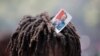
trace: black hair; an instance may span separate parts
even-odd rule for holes
[[[24,16],[24,17],[20,22],[18,27],[14,33],[12,35],[8,46],[10,49],[10,56],[81,56],[81,51],[79,38],[80,38],[78,34],[77,35],[76,30],[75,28],[71,22],[59,33],[56,33],[53,26],[51,25],[50,21],[52,18],[53,17],[48,17],[50,16],[46,13],[41,13],[41,14],[34,17],[30,16]]]

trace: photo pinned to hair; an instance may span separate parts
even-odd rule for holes
[[[72,17],[68,12],[65,11],[67,10],[61,9],[60,10],[57,14],[51,21],[52,25],[55,27],[55,31],[58,33],[71,21]]]

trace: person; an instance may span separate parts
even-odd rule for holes
[[[20,22],[18,27],[14,33],[12,35],[8,46],[10,49],[10,56],[81,56],[81,51],[79,38],[80,38],[78,34],[76,32],[75,28],[72,24],[71,21],[60,33],[56,33],[54,30],[54,26],[50,27],[50,21],[52,18],[46,13],[41,13],[41,14],[34,17],[30,16],[25,16]]]

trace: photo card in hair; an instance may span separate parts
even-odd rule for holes
[[[64,27],[71,21],[72,17],[66,10],[62,9],[60,9],[60,10],[56,15],[51,21],[52,25],[55,27],[55,31],[58,33],[62,30],[63,30]]]

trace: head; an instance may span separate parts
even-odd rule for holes
[[[59,33],[58,34],[54,31],[54,27],[52,26],[51,25],[50,21],[52,18],[53,17],[48,17],[50,16],[46,13],[41,13],[41,14],[34,17],[30,16],[26,16],[21,20],[17,29],[16,30],[12,35],[8,46],[10,49],[10,56],[81,56],[81,52],[80,47],[79,37],[76,32],[75,27],[70,23]]]

